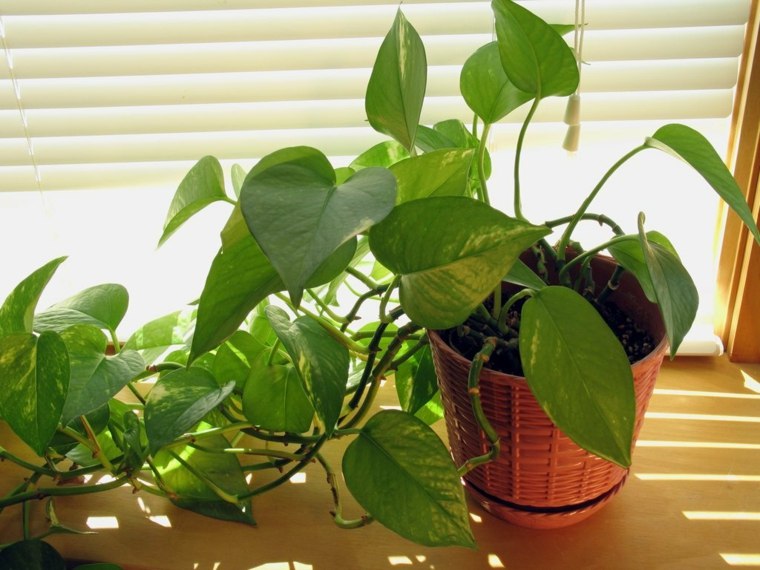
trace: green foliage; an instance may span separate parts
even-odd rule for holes
[[[704,137],[684,125],[666,125],[618,161],[571,215],[543,225],[531,223],[520,211],[519,164],[525,133],[542,98],[573,93],[578,83],[577,59],[560,35],[569,28],[547,24],[511,0],[493,0],[497,41],[482,46],[464,64],[459,82],[464,101],[477,116],[470,127],[457,118],[421,125],[427,74],[425,45],[400,10],[376,57],[364,102],[370,126],[389,137],[337,170],[319,149],[294,145],[263,156],[249,172],[233,165],[228,193],[218,158],[203,156],[180,183],[169,208],[160,244],[211,203],[223,201],[233,205],[196,307],[172,312],[143,325],[120,347],[116,331],[128,307],[127,290],[116,284],[99,284],[39,312],[37,302],[63,258],[54,259],[23,279],[0,307],[0,418],[41,458],[32,464],[0,448],[1,458],[31,472],[14,490],[0,500],[0,508],[46,498],[49,529],[39,537],[71,531],[56,519],[51,487],[73,496],[130,485],[166,497],[176,505],[207,516],[253,525],[252,498],[283,485],[308,465],[324,468],[337,525],[355,528],[376,520],[407,539],[426,545],[473,545],[460,471],[430,425],[443,415],[435,368],[425,329],[455,328],[476,347],[516,347],[528,384],[548,416],[581,447],[622,466],[629,466],[635,407],[630,365],[620,342],[596,311],[622,270],[632,274],[660,311],[673,355],[694,320],[698,301],[693,284],[668,238],[645,228],[640,215],[638,233],[626,235],[613,220],[587,210],[612,173],[642,150],[654,148],[673,154],[695,169],[760,239],[750,211],[729,171]],[[526,103],[532,103],[517,141],[513,216],[491,207],[487,187],[491,166],[487,148],[489,127]],[[25,516],[25,540],[0,550],[0,567],[56,568],[60,558],[50,546],[32,536]],[[348,490],[368,513],[355,521],[343,519],[340,480],[322,447],[349,437],[341,469]],[[609,240],[585,249],[571,239],[577,223],[592,218],[612,228]],[[595,292],[591,258],[606,249],[620,265],[608,288]],[[392,376],[400,409],[375,412],[377,390]],[[556,247],[543,239],[563,224],[567,226]],[[491,426],[475,402],[474,415],[487,435]],[[503,299],[502,281],[515,285],[517,292]],[[82,484],[79,477],[98,472],[107,475]],[[469,374],[476,379],[483,361],[476,359]],[[519,258],[528,252],[536,262],[531,268]]]

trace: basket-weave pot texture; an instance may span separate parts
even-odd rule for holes
[[[482,465],[465,475],[465,484],[472,496],[489,512],[512,523],[533,528],[556,528],[580,522],[603,507],[622,486],[629,471],[583,450],[552,423],[535,400],[524,378],[483,368],[480,378],[480,393],[484,413],[501,438],[501,453],[495,461]],[[468,459],[487,452],[489,446],[473,415],[466,384],[470,363],[445,341],[445,331],[429,331],[434,362],[439,380],[450,447],[455,462],[461,466]],[[612,298],[616,304],[654,337],[657,346],[653,352],[632,366],[636,398],[635,442],[642,426],[643,420],[667,346],[658,307],[646,300],[635,279],[624,279]],[[600,258],[594,271],[601,271],[596,283],[605,283],[614,266],[610,259]]]

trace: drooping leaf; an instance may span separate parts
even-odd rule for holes
[[[54,273],[66,257],[59,257],[47,263],[33,272],[18,284],[8,296],[0,308],[0,336],[16,333],[31,333],[33,329],[33,318],[37,303],[44,289]]]
[[[478,304],[482,302],[507,273],[520,254],[537,240],[549,233],[549,229],[511,218],[483,203],[473,199],[460,197],[434,197],[398,205],[387,218],[370,230],[370,246],[377,259],[392,271],[401,275],[400,298],[402,306],[410,319],[427,328],[443,329],[460,324]]]
[[[399,9],[392,26],[382,43],[373,66],[365,97],[365,108],[370,125],[376,130],[393,138],[411,152],[415,145],[416,128],[419,123],[426,88],[427,74],[427,62],[424,46],[417,32],[406,19]]]
[[[749,229],[756,241],[760,244],[760,232],[749,207],[740,188],[724,162],[709,142],[702,134],[691,128],[681,124],[668,124],[658,129],[651,138],[647,139],[647,145],[673,154],[685,161],[697,171],[740,218]]]
[[[635,410],[635,399],[631,369],[626,355],[620,343],[595,309],[579,294],[569,288],[560,286],[548,286],[538,291],[526,301],[522,309],[519,342],[520,354],[525,376],[532,391],[542,408],[555,424],[578,445],[599,456],[625,467],[630,465]]]
[[[59,332],[72,325],[81,324],[93,325],[99,328],[114,332],[124,317],[128,308],[129,296],[126,288],[121,285],[108,283],[95,286],[86,289],[67,299],[55,304],[44,311],[37,314],[34,319],[34,327],[36,331],[51,330]]]
[[[435,371],[429,346],[426,346],[411,358],[400,366],[394,375],[397,393],[402,410],[414,415],[429,425],[443,418],[443,410]]]
[[[220,387],[214,377],[208,372],[200,368],[192,367],[187,369],[178,369],[159,379],[149,394],[145,406],[145,425],[151,452],[155,454],[160,448],[182,435],[196,424],[227,397],[234,387],[234,381]]]
[[[472,149],[443,149],[402,160],[389,168],[396,178],[398,184],[396,198],[396,204],[430,196],[467,196],[469,172],[474,153]]]
[[[69,383],[69,361],[66,347],[58,334],[54,332],[44,332],[38,336],[28,333],[17,333],[0,337],[0,376],[3,382],[3,388],[0,392],[0,413],[13,431],[39,455],[43,455],[59,424]]]
[[[394,140],[388,140],[377,144],[365,151],[354,159],[349,166],[355,171],[370,167],[383,167],[387,168],[400,161],[410,156],[408,150],[399,143]]]
[[[203,438],[203,447],[217,452],[199,450],[188,446],[173,452],[165,450],[158,453],[154,459],[164,484],[173,492],[172,502],[178,506],[209,517],[254,525],[250,498],[236,504],[222,499],[212,486],[218,487],[224,494],[238,496],[245,494],[248,489],[240,463],[233,454],[218,453],[230,445],[221,434]],[[202,423],[199,427],[205,429],[211,426]],[[193,471],[197,472],[201,477],[197,476]]]
[[[673,252],[654,241],[650,241],[643,229],[643,215],[640,215],[639,228],[639,236],[649,276],[656,300],[665,325],[666,333],[670,346],[670,357],[674,357],[683,339],[690,329],[695,319],[699,304],[698,291],[691,277],[677,256]]]
[[[496,31],[501,59],[505,73],[517,88],[538,98],[543,98],[554,95],[565,96],[572,94],[577,88],[579,77],[577,62],[572,50],[554,28],[525,8],[510,0],[493,0],[492,6],[496,19]]]
[[[656,297],[646,263],[639,235],[629,235],[615,240],[615,243],[607,248],[609,252],[620,265],[635,276],[648,300],[656,303]],[[658,232],[647,232],[647,239],[667,249],[677,257],[677,253],[672,244],[664,235]]]
[[[63,558],[53,546],[41,540],[33,539],[16,542],[0,551],[0,567],[9,570],[66,570],[66,564]]]
[[[246,382],[242,401],[244,414],[249,421],[263,429],[278,432],[302,433],[310,428],[314,414],[314,409],[305,391],[304,386],[294,365],[290,363],[282,364],[267,362],[269,355],[262,352],[254,361],[250,376]]]
[[[114,356],[106,356],[106,339],[98,329],[89,325],[77,325],[60,333],[69,355],[71,371],[68,391],[61,420],[65,426],[76,417],[87,414],[105,404],[132,380],[146,368],[142,358],[136,351],[122,350]]]
[[[492,124],[497,122],[528,101],[533,100],[533,95],[520,90],[509,80],[502,66],[498,43],[492,42],[480,48],[469,57],[463,66],[460,77],[460,90],[466,103],[485,123]]]
[[[171,202],[165,221],[162,235],[159,241],[159,247],[164,242],[191,217],[210,204],[227,198],[224,188],[224,178],[222,168],[217,158],[209,155],[199,160],[196,164],[186,175],[180,184]]]
[[[360,435],[348,447],[343,458],[343,470],[347,486],[360,505],[379,522],[405,538],[426,546],[445,546],[454,545],[474,547],[474,540],[469,527],[469,514],[457,471],[445,446],[438,437],[424,422],[405,412],[387,409],[373,416],[362,429]]]
[[[334,430],[341,411],[347,383],[349,364],[349,354],[347,348],[334,339],[313,319],[306,316],[300,317],[291,322],[284,310],[270,305],[266,310],[267,317],[280,340],[290,356],[317,415],[323,423],[325,432],[330,435]]]
[[[301,164],[288,163],[275,165],[254,176],[247,177],[241,196],[242,211],[250,231],[285,284],[294,304],[299,305],[305,287],[316,271],[338,248],[386,216],[395,201],[395,179],[387,170],[380,168],[369,168],[361,170],[340,186],[336,186],[334,171],[330,168],[330,178],[324,176],[330,162],[324,157],[325,167],[307,168]]]
[[[186,310],[176,311],[153,320],[136,329],[124,344],[123,349],[138,351],[147,365],[151,364],[163,354],[172,349],[189,346],[191,334],[195,323],[196,308]]]

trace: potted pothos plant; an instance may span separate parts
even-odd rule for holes
[[[421,544],[474,546],[460,477],[500,457],[500,436],[485,412],[478,380],[489,359],[498,352],[524,380],[547,417],[583,450],[622,469],[630,465],[636,406],[631,364],[620,340],[601,315],[610,292],[627,273],[657,308],[672,357],[692,323],[697,309],[696,289],[667,237],[646,229],[644,215],[632,213],[630,234],[607,216],[589,209],[606,182],[622,164],[649,148],[674,154],[701,174],[760,240],[760,233],[730,171],[703,136],[685,125],[667,124],[617,161],[568,217],[536,223],[526,219],[521,206],[520,163],[525,135],[538,105],[547,97],[572,95],[578,84],[577,58],[556,29],[511,0],[493,0],[496,39],[477,50],[462,67],[460,92],[475,117],[470,127],[455,119],[430,126],[420,125],[427,71],[424,45],[400,10],[378,53],[365,95],[368,124],[389,138],[338,169],[316,148],[297,146],[277,150],[259,160],[249,171],[233,166],[229,191],[218,159],[204,156],[181,182],[171,203],[160,244],[211,202],[229,202],[231,210],[197,304],[147,323],[122,344],[116,330],[127,308],[127,291],[115,284],[98,285],[42,311],[35,310],[40,294],[62,260],[53,260],[22,281],[0,309],[0,413],[4,421],[41,461],[34,462],[0,447],[0,457],[29,470],[30,475],[0,501],[0,509],[46,500],[51,527],[41,536],[33,532],[22,508],[23,540],[0,551],[48,549],[40,539],[52,532],[71,531],[54,516],[58,498],[130,485],[138,491],[162,495],[180,507],[219,518],[253,525],[255,496],[275,490],[310,463],[321,465],[329,482],[332,519],[341,527],[356,528],[375,520],[404,537]],[[442,403],[429,339],[442,332],[470,362],[462,387],[485,443],[478,455],[458,464],[429,424],[441,417]],[[522,106],[530,106],[517,141],[512,213],[490,206],[488,136],[491,126]],[[610,227],[610,240],[588,247],[573,240],[575,227],[589,218]],[[393,376],[401,409],[375,411],[374,399],[384,379]],[[329,464],[322,448],[341,438],[350,439],[340,466]],[[611,275],[595,281],[593,259],[605,249],[615,261]],[[346,488],[367,514],[348,520],[341,509]],[[107,473],[107,478],[84,484],[81,476]]]

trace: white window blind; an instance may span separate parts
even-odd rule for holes
[[[198,296],[208,263],[217,248],[216,230],[227,213],[223,206],[205,213],[158,252],[154,251],[170,196],[191,164],[206,154],[215,154],[228,169],[235,162],[248,169],[261,156],[286,145],[314,145],[340,164],[383,137],[367,127],[362,98],[376,52],[398,9],[398,0],[66,0],[0,0],[0,268],[0,293],[5,294],[19,278],[54,255],[70,254],[60,273],[58,298],[96,282],[119,281],[132,291],[131,319],[136,324]],[[562,149],[564,100],[544,101],[528,138],[532,158],[525,163],[526,178],[539,189],[525,199],[526,214],[550,218],[554,209],[563,214],[586,195],[589,183],[613,161],[604,152],[628,150],[664,121],[681,121],[700,129],[723,152],[750,0],[587,0],[583,55],[581,151],[570,157]],[[470,122],[471,114],[458,95],[459,68],[472,51],[493,38],[490,2],[407,0],[400,6],[425,41],[430,69],[423,121],[427,124],[453,117]],[[642,188],[611,188],[598,209],[619,206],[622,194],[640,199],[652,227],[670,235],[703,290],[701,297],[709,312],[712,278],[710,262],[703,259],[712,246],[715,201],[706,190],[676,193],[653,213],[649,194],[663,194],[657,183],[680,186],[700,184],[683,171],[670,172],[656,157],[649,166],[635,165],[647,175]],[[521,117],[519,113],[493,130],[494,178],[510,187],[508,162]],[[522,3],[552,22],[573,23],[575,0],[527,0]],[[677,227],[683,220],[685,205],[698,214],[692,222],[706,225],[697,240]],[[619,220],[634,232],[635,219]],[[559,177],[547,180],[547,169]]]

